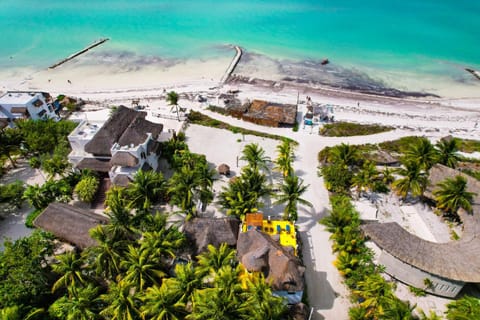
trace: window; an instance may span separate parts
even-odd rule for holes
[[[37,114],[40,118],[44,116],[46,112],[45,110],[42,110]]]
[[[35,107],[39,107],[43,105],[44,104],[43,101],[42,101],[39,99],[38,99],[34,101],[33,104]]]

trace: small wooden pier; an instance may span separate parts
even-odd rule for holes
[[[108,38],[101,38],[83,49],[79,51],[74,53],[58,62],[50,66],[49,69],[53,69],[71,60],[84,53],[104,43],[110,39]]]
[[[234,57],[220,81],[221,84],[225,83],[233,72],[238,64],[241,58],[242,54],[242,49],[238,46],[235,45],[234,47],[236,51],[236,55]]]
[[[469,68],[465,68],[466,71],[470,73],[474,76],[479,80],[480,80],[480,71],[477,71]]]

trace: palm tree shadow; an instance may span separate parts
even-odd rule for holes
[[[313,266],[317,265],[316,260],[317,258],[321,259],[321,257],[316,257],[313,250],[312,239],[307,231],[300,231],[298,234],[302,242],[302,258],[303,262],[306,267],[305,276],[306,289],[309,299],[309,305],[318,311],[314,311],[312,319],[325,319],[322,315],[318,313],[319,309],[327,310],[332,308],[335,300],[339,294],[334,291],[327,279],[327,272],[315,270]]]
[[[300,228],[302,231],[309,232],[315,225],[319,223],[319,220],[328,215],[329,213],[328,209],[324,208],[320,211],[316,212],[314,208],[305,207],[301,206],[299,210],[299,216],[296,223]]]
[[[295,170],[295,174],[298,176],[304,176],[308,173],[302,170]]]

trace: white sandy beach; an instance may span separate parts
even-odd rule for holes
[[[412,135],[425,136],[434,140],[449,135],[472,139],[480,139],[480,97],[459,99],[396,99],[348,93],[326,88],[312,88],[305,86],[235,84],[219,87],[219,81],[231,60],[227,59],[218,61],[200,61],[171,66],[147,66],[121,72],[122,68],[110,65],[102,67],[68,63],[54,70],[44,70],[25,77],[25,72],[8,76],[0,72],[0,89],[5,90],[40,90],[50,92],[54,95],[62,93],[88,100],[87,109],[99,111],[86,114],[89,120],[105,120],[108,115],[107,106],[122,104],[130,106],[132,99],[140,99],[140,104],[148,106],[149,120],[165,123],[165,130],[170,128],[178,130],[179,124],[176,120],[168,121],[151,115],[152,113],[170,112],[164,98],[165,91],[174,90],[181,94],[179,106],[199,110],[212,117],[242,127],[289,137],[299,142],[294,165],[297,174],[310,186],[304,197],[314,205],[313,209],[300,207],[298,221],[301,238],[304,244],[303,255],[306,271],[309,301],[314,310],[313,319],[348,319],[349,293],[333,263],[335,257],[331,249],[330,235],[317,221],[328,213],[329,206],[328,195],[322,180],[317,174],[318,166],[317,153],[326,146],[332,146],[342,142],[353,144],[375,143]],[[198,93],[209,98],[208,104],[218,104],[218,94],[240,89],[239,99],[263,99],[275,102],[296,104],[299,97],[298,121],[302,124],[302,117],[306,107],[304,101],[308,94],[314,102],[334,105],[335,119],[361,123],[376,123],[393,126],[396,130],[370,136],[342,138],[321,137],[317,133],[320,126],[302,128],[297,133],[288,128],[267,128],[205,110],[206,105],[182,97],[195,97]],[[237,168],[237,159],[246,143],[258,142],[271,158],[275,158],[275,148],[279,141],[250,136],[244,136],[226,131],[191,125],[186,130],[187,140],[191,150],[206,155],[208,161],[215,167],[222,163],[228,164],[237,175],[244,164],[240,160]],[[413,208],[406,208],[412,225],[423,223],[421,234],[435,238],[435,233],[429,234],[429,223]],[[207,208],[207,214],[218,215],[218,208],[212,205]],[[225,177],[214,185],[217,193],[226,182]],[[274,214],[279,208],[265,207],[263,211]],[[421,307],[428,311],[431,300],[427,299]]]

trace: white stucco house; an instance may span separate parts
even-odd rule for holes
[[[56,112],[56,108],[54,107],[52,98],[49,93],[41,92],[13,91],[9,91],[0,97],[0,126],[2,127],[13,124],[14,119],[30,118],[34,120],[51,118],[58,121],[60,118]]]
[[[146,113],[120,106],[115,112],[104,124],[85,121],[81,122],[73,132],[68,137],[72,150],[68,157],[70,162],[78,169],[90,169],[102,173],[110,178],[111,182],[116,185],[125,186],[131,181],[138,170],[158,170],[158,158],[160,154],[160,140],[167,140],[170,133],[162,133],[163,125],[145,120]]]

